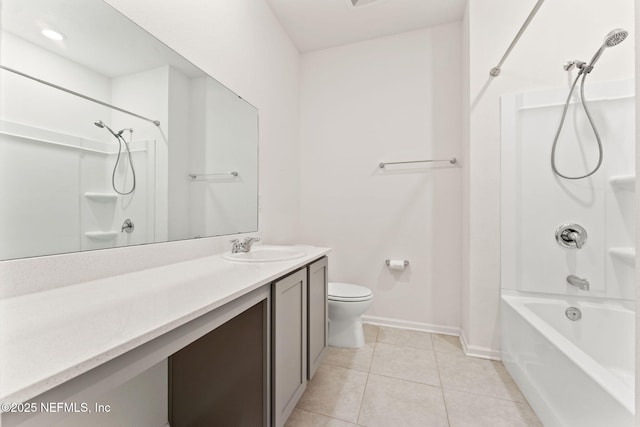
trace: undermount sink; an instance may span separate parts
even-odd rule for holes
[[[306,255],[306,251],[302,248],[287,246],[259,245],[261,246],[255,246],[248,252],[243,252],[235,253],[227,252],[223,254],[223,258],[230,261],[245,262],[273,262],[290,260],[302,257]]]

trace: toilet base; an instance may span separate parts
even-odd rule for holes
[[[361,348],[365,343],[362,321],[360,316],[356,319],[349,319],[348,321],[332,320],[329,321],[329,337],[328,342],[329,346],[351,348]]]

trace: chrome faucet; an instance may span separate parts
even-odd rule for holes
[[[250,252],[253,243],[260,241],[260,237],[247,237],[242,242],[237,239],[231,241],[232,244],[231,253]]]
[[[580,289],[580,290],[589,291],[590,285],[589,281],[586,279],[580,278],[574,275],[569,275],[566,280],[571,285],[576,287]]]

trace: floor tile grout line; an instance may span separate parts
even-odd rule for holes
[[[421,382],[393,376],[385,374],[383,374],[375,372],[371,372],[369,374],[371,375],[375,375],[381,377],[402,381],[414,384],[427,386],[437,388],[442,388],[442,386],[441,385],[437,385]]]
[[[448,426],[451,426],[451,422],[449,414],[449,410],[447,406],[447,402],[445,397],[443,384],[440,372],[440,367],[438,361],[437,355],[435,355],[435,345],[434,348],[434,356],[437,374],[440,385],[440,390],[447,420]],[[432,339],[432,346],[433,344],[433,337]]]
[[[355,422],[355,424],[359,424],[360,417],[362,413],[363,405],[369,379],[369,378],[371,374],[367,372],[367,377],[363,391],[357,416]]]
[[[383,328],[387,328],[413,332],[416,332],[422,334],[428,334],[430,339],[431,345],[430,350],[440,353],[456,353],[466,355],[461,347],[456,347],[454,344],[455,350],[436,350],[433,340],[433,335],[440,336],[451,336],[459,338],[459,335],[452,335],[433,332],[424,331],[415,329],[408,329],[397,327],[390,327],[375,325],[370,326],[376,326],[378,330],[377,335],[379,335],[379,331]],[[423,347],[419,347],[409,344],[399,344],[391,342],[384,341],[380,341],[376,339],[376,341],[388,344],[404,346],[420,349],[426,349]]]
[[[509,402],[513,403],[526,404],[530,406],[528,402],[525,397],[525,401],[515,400],[506,398],[498,397],[492,395],[476,393],[465,390],[462,390],[458,388],[446,387],[442,387],[443,391],[444,389],[463,393],[481,397]]]
[[[377,340],[380,328],[376,328],[376,335],[374,343],[374,346],[369,366],[367,373],[367,378],[365,382],[365,385],[361,399],[357,417],[356,418],[355,425],[360,425],[359,420],[360,422],[360,417],[362,413],[363,406],[369,380],[371,373],[371,368],[375,354],[378,341]]]
[[[352,424],[358,424],[345,419],[339,418],[334,416],[330,416],[322,413],[317,412],[307,409],[297,407],[294,409],[297,409],[306,412],[316,415],[322,416],[322,417],[340,421]]]

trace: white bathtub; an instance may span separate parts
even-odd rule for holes
[[[503,290],[501,309],[502,321],[502,356],[504,364],[545,426],[564,426],[625,427],[634,425],[634,371],[635,339],[634,334],[635,312],[621,302],[579,301],[572,297],[552,296],[525,296]],[[565,310],[571,306],[579,308],[583,317],[577,321],[571,321],[565,315]]]

